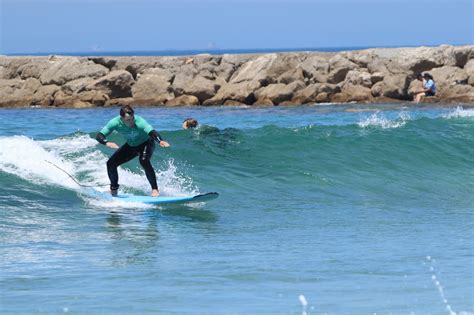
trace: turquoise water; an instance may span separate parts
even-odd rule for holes
[[[0,313],[45,314],[64,313],[265,314],[474,314],[474,109],[458,106],[447,108],[388,105],[309,106],[293,108],[137,108],[136,112],[146,118],[173,145],[167,149],[157,148],[153,160],[163,196],[213,191],[220,192],[220,198],[205,204],[157,207],[95,199],[60,170],[45,161],[54,163],[85,184],[105,191],[107,182],[105,164],[112,151],[96,143],[94,135],[117,112],[117,108],[76,110],[72,109],[2,109],[0,116]],[[149,185],[136,160],[120,169],[121,185],[125,192],[149,193]],[[196,117],[203,126],[195,130],[181,130],[181,121],[187,117]]]

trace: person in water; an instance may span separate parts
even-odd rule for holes
[[[198,125],[198,121],[196,119],[192,118],[186,118],[183,122],[182,126],[184,130],[185,129],[196,128]]]
[[[126,105],[120,109],[120,115],[113,118],[104,126],[96,136],[96,140],[100,143],[112,149],[118,149],[110,158],[107,162],[107,169],[110,182],[110,192],[115,197],[119,188],[117,167],[129,161],[138,156],[140,164],[144,168],[146,176],[151,186],[152,190],[151,196],[155,197],[159,196],[159,192],[157,184],[155,172],[150,160],[153,154],[155,146],[155,140],[162,147],[168,147],[171,145],[166,141],[164,141],[157,131],[143,118],[134,114],[133,107]],[[126,143],[120,147],[114,142],[107,141],[106,137],[114,130],[126,138]]]
[[[424,75],[418,74],[417,76],[417,80],[422,81],[423,87],[423,89],[416,92],[415,93],[414,102],[418,103],[420,102],[422,97],[425,96],[435,96],[436,92],[436,85],[433,78],[429,73],[425,73]]]

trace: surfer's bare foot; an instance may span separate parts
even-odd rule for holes
[[[155,189],[153,189],[151,195],[153,197],[158,197],[160,195],[159,190]]]

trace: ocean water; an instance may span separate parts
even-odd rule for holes
[[[303,52],[308,51],[313,52],[317,51],[324,52],[334,52],[358,50],[373,48],[368,46],[351,46],[347,47],[313,47],[279,48],[247,49],[218,49],[184,50],[159,50],[127,51],[104,51],[100,50],[75,52],[56,52],[52,51],[48,52],[27,52],[11,54],[6,55],[25,56],[44,56],[56,54],[56,55],[77,56],[183,56],[201,54],[221,55],[224,54],[250,54],[273,53],[298,52]],[[396,48],[399,46],[392,46],[382,47],[378,46],[378,48]]]
[[[90,198],[89,188],[81,188],[53,163],[84,184],[106,190],[107,178],[105,164],[112,151],[96,143],[94,134],[118,112],[118,108],[74,109],[0,109],[0,314],[57,314],[62,313],[147,314],[474,314],[474,110],[461,104],[449,107],[418,107],[407,104],[348,105],[257,108],[235,107],[136,108],[136,112],[150,122],[171,144],[170,148],[157,148],[152,160],[163,196],[214,191],[221,193],[218,199],[204,204],[155,207]],[[151,190],[136,159],[120,168],[120,182],[124,191],[147,194]],[[181,121],[187,117],[197,118],[202,126],[194,130],[181,130]],[[112,140],[122,143],[120,136],[111,136]]]

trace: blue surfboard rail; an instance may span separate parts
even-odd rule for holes
[[[119,194],[113,197],[107,194],[108,197],[114,199],[127,202],[131,202],[149,204],[159,204],[182,203],[189,203],[206,202],[215,199],[220,195],[216,192],[210,192],[197,195],[179,196],[174,197],[166,196],[153,197],[149,196],[139,196],[135,195]]]

